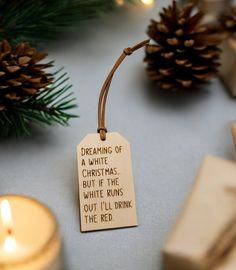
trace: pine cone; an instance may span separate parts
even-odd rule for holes
[[[147,64],[147,73],[151,79],[159,84],[162,89],[169,89],[192,88],[208,81],[217,74],[219,63],[218,61],[221,50],[217,47],[221,40],[220,36],[211,34],[207,26],[199,24],[203,16],[200,12],[192,15],[193,11],[193,4],[187,4],[181,9],[178,8],[175,0],[172,5],[166,8],[160,13],[160,21],[152,20],[147,32],[148,34],[154,42],[154,44],[147,45],[145,61]]]
[[[51,83],[52,79],[52,75],[45,73],[44,69],[52,66],[51,63],[42,64],[38,64],[41,60],[45,58],[47,54],[39,52],[34,48],[33,48],[27,43],[22,43],[18,44],[15,48],[12,48],[8,41],[5,40],[0,42],[0,111],[10,108],[15,104],[19,102],[23,102],[24,100],[37,93]]]
[[[231,6],[229,10],[222,14],[222,16],[220,18],[220,23],[222,27],[222,29],[229,32],[234,33],[236,32],[236,8],[235,6]]]

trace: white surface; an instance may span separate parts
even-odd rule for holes
[[[230,123],[236,119],[236,101],[230,98],[219,81],[215,81],[203,90],[195,93],[166,95],[160,94],[151,85],[144,72],[143,51],[137,52],[125,61],[115,76],[108,100],[107,128],[111,131],[118,131],[130,141],[132,148],[133,163],[139,223],[139,227],[135,228],[81,234],[79,228],[79,220],[77,199],[76,146],[87,133],[96,132],[97,108],[98,94],[105,77],[123,48],[146,38],[145,31],[150,18],[155,17],[160,7],[170,1],[158,0],[157,9],[146,11],[140,8],[134,8],[123,13],[111,14],[100,20],[88,23],[81,27],[77,34],[51,46],[51,57],[56,60],[57,67],[64,66],[70,75],[79,104],[78,113],[81,118],[73,120],[68,128],[58,126],[36,130],[31,138],[5,140],[0,142],[0,193],[16,193],[30,195],[47,204],[57,215],[64,238],[65,259],[67,270],[111,270],[160,270],[160,255],[161,247],[166,238],[187,195],[203,155],[207,153],[233,159],[233,150],[229,129]]]

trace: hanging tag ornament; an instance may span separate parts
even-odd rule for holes
[[[131,55],[135,51],[147,45],[150,40],[146,40],[132,47],[126,48],[116,62],[104,83],[100,93],[98,105],[98,126],[97,133],[87,135],[77,147],[78,171],[80,211],[81,232],[128,227],[133,227],[138,225],[137,219],[135,197],[132,168],[131,155],[129,142],[118,133],[108,133],[105,124],[105,113],[107,96],[112,79],[115,72],[127,55]]]
[[[79,186],[80,206],[80,211],[81,231],[90,231],[114,228],[137,226],[137,221],[135,200],[130,149],[129,143],[118,133],[107,133],[106,140],[100,140],[100,134],[88,134],[82,141],[78,147]]]

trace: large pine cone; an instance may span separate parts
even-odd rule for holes
[[[188,4],[181,9],[178,8],[176,2],[173,0],[173,4],[167,8],[163,8],[163,10],[160,14],[160,21],[152,20],[148,28],[148,34],[155,43],[147,46],[145,61],[147,64],[147,72],[150,78],[159,84],[162,89],[169,89],[192,88],[208,81],[217,74],[219,64],[218,60],[221,52],[217,46],[222,39],[217,35],[210,34],[208,27],[200,24],[203,14],[198,12],[192,15],[193,11],[193,4]]]
[[[27,43],[22,43],[18,44],[15,48],[12,48],[8,41],[5,40],[0,42],[0,111],[7,109],[13,106],[18,102],[21,102],[27,98],[33,95],[37,94],[37,92],[44,88],[51,83],[52,79],[52,75],[45,73],[44,69],[52,66],[52,63],[42,64],[38,64],[41,60],[45,58],[47,54],[39,52],[34,48],[33,48]]]

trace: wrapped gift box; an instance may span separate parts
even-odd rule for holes
[[[231,129],[232,139],[233,137],[234,148],[235,152],[234,150],[235,156],[236,159],[236,122],[232,124]]]
[[[205,13],[210,14],[214,17],[217,18],[220,14],[226,10],[229,5],[231,1],[232,0],[198,0],[198,5],[200,9],[201,10]]]
[[[230,94],[234,97],[236,97],[236,38],[230,37],[232,38],[228,38],[223,42],[222,47],[222,65],[220,69],[220,76],[227,89],[229,90]]]
[[[200,168],[194,185],[170,236],[163,249],[163,254],[164,270],[236,270],[236,164],[233,162],[214,157],[206,156]]]
[[[225,11],[232,1],[233,0],[182,0],[180,1],[181,5],[183,5],[189,3],[189,2],[198,5],[199,9],[207,15],[207,20],[217,20],[218,16],[223,12]]]

